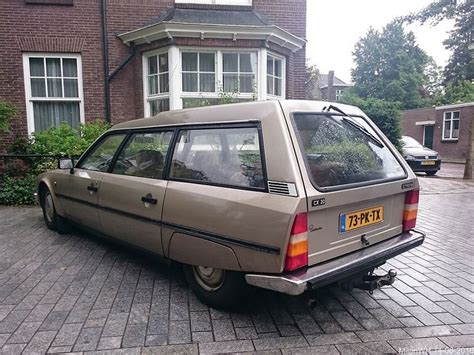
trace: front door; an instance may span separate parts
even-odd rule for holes
[[[433,147],[434,125],[425,125],[424,128],[424,138],[423,145],[428,148],[432,149]]]
[[[136,132],[131,135],[121,151],[111,172],[102,182],[99,198],[99,217],[101,221],[103,233],[107,234],[128,243],[161,255],[163,252],[161,238],[161,227],[162,209],[167,183],[163,178],[166,157],[173,131],[149,131]]]
[[[55,187],[56,195],[60,198],[64,211],[66,217],[80,224],[96,230],[100,230],[100,225],[97,204],[101,186],[101,182],[109,167],[115,153],[127,134],[112,134],[106,136],[93,146],[79,162],[72,172],[63,174],[59,177],[55,183]]]

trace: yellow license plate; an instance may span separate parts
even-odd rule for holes
[[[353,212],[345,213],[340,215],[340,233],[344,233],[352,230],[371,225],[382,222],[384,218],[384,210],[383,206],[380,206],[371,208]]]
[[[423,161],[422,160],[421,165],[435,165],[435,161],[429,160],[425,161]]]

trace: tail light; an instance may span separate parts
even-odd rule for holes
[[[285,271],[292,271],[308,265],[308,226],[307,213],[301,213],[296,215],[293,224],[289,241],[285,262]]]
[[[415,227],[416,223],[418,206],[419,196],[419,190],[413,190],[406,193],[405,199],[405,203],[403,219],[403,232],[408,231]]]

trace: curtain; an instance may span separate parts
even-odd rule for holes
[[[38,131],[47,129],[54,126],[59,126],[63,121],[75,128],[79,127],[80,120],[80,106],[79,102],[33,102],[34,119],[35,129]]]

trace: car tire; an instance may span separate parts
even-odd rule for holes
[[[246,303],[246,299],[250,296],[252,289],[245,281],[242,273],[234,271],[224,270],[207,267],[188,265],[184,265],[184,272],[188,284],[199,300],[208,305],[215,308],[229,310],[242,308]]]
[[[432,176],[436,175],[437,171],[428,171],[430,172],[426,172],[427,177],[428,176]]]
[[[40,200],[43,213],[43,217],[46,225],[48,229],[55,231],[61,234],[69,232],[70,228],[68,221],[63,217],[62,217],[57,214],[52,195],[49,189],[45,188],[41,193],[41,200]]]

